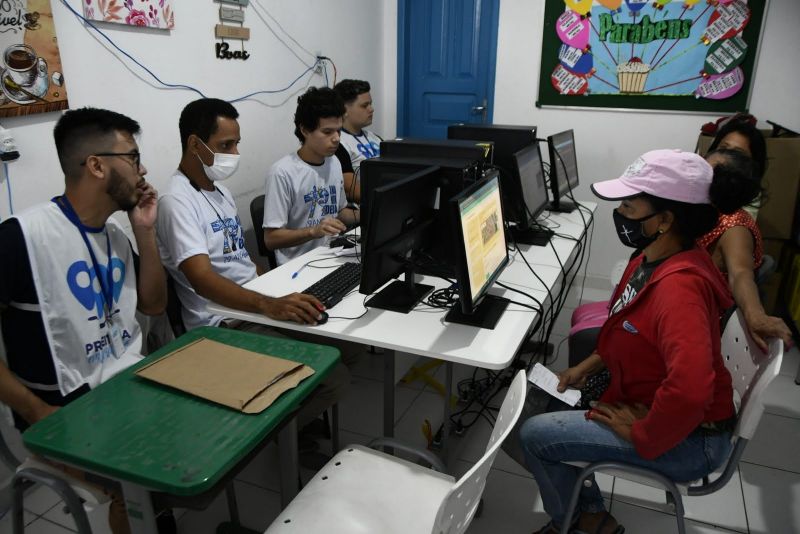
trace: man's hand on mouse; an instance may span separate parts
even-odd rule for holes
[[[324,217],[318,225],[311,227],[311,236],[316,239],[327,236],[334,236],[347,231],[347,226],[340,220],[334,217]]]
[[[294,293],[278,298],[269,298],[264,300],[260,310],[261,313],[273,319],[315,325],[322,317],[322,313],[325,309],[318,299],[310,295],[301,293]]]

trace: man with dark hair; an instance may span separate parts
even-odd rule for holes
[[[54,138],[66,185],[64,194],[29,209],[0,225],[0,248],[10,261],[0,262],[0,316],[9,367],[0,363],[0,401],[13,409],[16,426],[23,430],[141,359],[142,334],[134,316],[137,310],[150,316],[162,313],[166,304],[166,281],[157,250],[154,227],[157,215],[157,191],[143,179],[146,174],[134,136],[140,132],[135,120],[114,112],[100,109],[86,108],[65,112],[55,127]],[[118,491],[112,493],[109,521],[113,533],[128,532],[127,516]],[[126,211],[138,246],[138,263],[123,229],[110,216],[118,210]]]
[[[357,210],[346,208],[347,203],[341,165],[334,155],[338,149],[344,106],[336,92],[329,88],[312,88],[299,98],[295,116],[295,134],[301,142],[300,149],[284,157],[272,166],[266,180],[265,212],[263,226],[265,230],[264,239],[268,248],[276,251],[276,259],[279,265],[326,243],[324,238],[344,232],[349,224],[355,224],[359,218]]]
[[[311,295],[294,293],[280,298],[272,298],[241,287],[259,274],[245,247],[244,233],[232,194],[220,182],[230,177],[238,168],[240,133],[237,111],[230,103],[216,99],[204,98],[188,104],[181,113],[179,124],[183,153],[178,169],[173,176],[168,190],[159,201],[158,229],[158,244],[163,262],[176,284],[176,289],[181,305],[184,326],[188,329],[204,326],[223,326],[270,335],[279,335],[275,330],[258,324],[227,320],[220,316],[209,313],[207,306],[209,301],[247,312],[257,312],[274,319],[315,325],[325,307]],[[325,380],[319,392],[300,410],[297,425],[301,428],[338,400],[349,382],[347,371],[341,364]]]
[[[373,123],[374,106],[370,93],[370,83],[360,80],[345,79],[335,85],[334,89],[343,101],[345,109],[341,139],[341,145],[345,150],[337,152],[337,157],[341,160],[344,169],[345,164],[343,155],[345,151],[356,174],[363,160],[378,157],[380,153],[380,144],[383,138],[365,128]],[[345,176],[345,185],[349,198],[354,201],[360,201],[360,189],[356,183],[349,183]]]

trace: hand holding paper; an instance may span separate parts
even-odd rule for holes
[[[542,389],[554,397],[566,403],[571,406],[575,406],[582,396],[580,390],[568,387],[565,392],[561,393],[557,390],[559,379],[557,375],[539,363],[536,363],[528,375],[528,380]]]

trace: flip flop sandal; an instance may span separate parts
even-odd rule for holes
[[[612,517],[610,513],[606,512],[603,518],[594,531],[593,534],[601,534],[608,520]],[[624,534],[625,530],[624,526],[618,525],[616,529],[609,534]],[[591,534],[576,528],[571,530],[570,529],[570,534]]]

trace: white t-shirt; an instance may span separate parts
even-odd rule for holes
[[[207,310],[208,300],[197,294],[179,267],[181,263],[192,256],[207,254],[214,272],[240,285],[247,283],[257,276],[256,268],[245,248],[244,233],[231,192],[223,186],[217,184],[215,192],[196,189],[183,173],[176,171],[172,178],[167,192],[159,198],[157,232],[159,250],[163,263],[175,281],[177,294],[182,306],[182,318],[187,331],[200,326],[217,326],[224,317],[210,314]]]
[[[327,157],[321,166],[311,165],[302,160],[296,153],[291,153],[275,163],[270,170],[266,180],[266,191],[263,227],[278,229],[282,228],[297,229],[318,225],[323,217],[336,217],[339,211],[347,205],[341,165],[336,157]],[[275,250],[276,261],[280,265],[317,247],[325,245],[327,239],[323,237],[309,241],[298,246]]]
[[[363,129],[360,135],[355,135],[343,129],[341,131],[340,142],[346,149],[350,157],[354,171],[360,167],[360,163],[364,160],[380,156],[380,148],[381,138],[376,134],[365,129]]]

